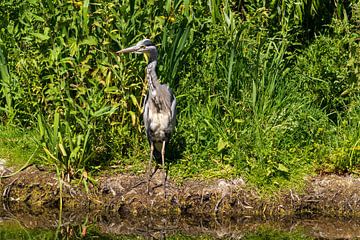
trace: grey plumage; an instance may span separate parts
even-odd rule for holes
[[[169,141],[176,124],[176,98],[167,84],[160,84],[156,73],[157,57],[158,55],[156,46],[148,39],[144,39],[136,44],[135,46],[124,49],[116,53],[128,53],[132,52],[139,53],[143,53],[148,60],[148,64],[146,68],[146,78],[149,88],[146,98],[144,100],[144,107],[143,118],[147,137],[150,144],[150,156],[148,170],[148,192],[151,176],[152,176],[151,169],[151,162],[153,158],[154,148],[161,153],[162,165],[165,171],[165,146]],[[166,174],[164,174],[164,192],[166,195]]]

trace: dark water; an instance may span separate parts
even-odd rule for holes
[[[153,216],[122,216],[117,213],[105,213],[97,212],[89,214],[77,213],[63,213],[60,220],[58,211],[50,212],[39,212],[35,211],[15,214],[4,210],[0,215],[0,239],[115,239],[360,239],[360,219],[341,219],[320,217],[316,218],[299,218],[263,219],[248,217],[235,217],[218,219],[214,218],[206,218],[199,216],[175,217]]]

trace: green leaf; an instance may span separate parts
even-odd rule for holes
[[[118,87],[114,86],[110,86],[112,87],[106,87],[104,90],[105,93],[118,93],[119,91]]]
[[[84,2],[81,8],[82,8],[82,27],[85,35],[88,35],[89,31],[88,27],[89,19],[89,7],[90,1],[88,0],[84,0]]]
[[[220,138],[217,145],[217,151],[219,152],[223,151],[227,146],[228,148],[229,143],[226,141],[225,141],[221,138]]]
[[[53,141],[54,147],[55,149],[55,144],[59,143],[58,142],[58,135],[60,124],[60,116],[59,112],[55,112],[54,119],[53,132],[54,130],[53,135]]]
[[[253,109],[255,109],[257,96],[257,89],[255,81],[253,81],[252,84],[252,103]]]
[[[278,170],[284,172],[288,173],[289,171],[289,169],[284,165],[280,163],[279,162],[278,169]]]
[[[66,151],[63,144],[61,143],[59,143],[58,146],[62,154],[62,156],[66,157],[67,155]]]
[[[40,134],[40,138],[43,138],[45,134],[45,131],[44,126],[42,121],[42,117],[41,114],[38,114],[37,118],[38,122],[38,127]]]
[[[140,106],[135,96],[134,95],[130,95],[130,97],[132,101],[132,102],[136,107],[140,109]]]
[[[40,22],[45,22],[45,19],[44,18],[33,13],[29,14],[36,20]]]
[[[78,44],[81,45],[87,45],[91,46],[99,44],[98,43],[98,42],[96,38],[97,37],[91,36],[89,36],[89,37],[83,40]]]
[[[132,111],[130,111],[128,112],[131,117],[133,127],[134,126],[136,125],[136,114]]]
[[[104,115],[110,114],[111,112],[111,111],[110,107],[106,106],[108,107],[104,107],[100,109],[94,113],[93,114],[94,117],[98,117]]]
[[[47,35],[39,33],[29,33],[32,35],[39,39],[39,40],[44,41],[49,39],[50,37]]]
[[[172,1],[171,0],[167,0],[165,4],[165,9],[168,14],[169,14],[171,9],[171,5]]]

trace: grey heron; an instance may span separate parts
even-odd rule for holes
[[[148,62],[146,69],[146,79],[148,83],[148,93],[144,100],[143,119],[148,140],[150,144],[150,157],[148,165],[148,184],[147,188],[149,192],[150,181],[153,173],[151,171],[151,164],[155,150],[161,153],[161,159],[164,172],[163,184],[165,197],[166,195],[166,184],[165,155],[165,146],[169,141],[176,124],[176,99],[172,91],[167,84],[160,84],[156,73],[157,59],[158,54],[156,46],[148,39],[144,39],[133,46],[119,51],[116,53],[129,53],[134,52],[140,54],[144,54],[145,58]]]

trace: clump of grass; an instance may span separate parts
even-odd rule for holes
[[[27,130],[15,127],[8,127],[0,126],[0,158],[6,159],[6,164],[15,168],[21,167],[27,162],[37,149],[37,145],[34,139],[34,135],[35,131],[31,130]],[[32,159],[30,163],[33,163],[37,161],[36,157]]]

